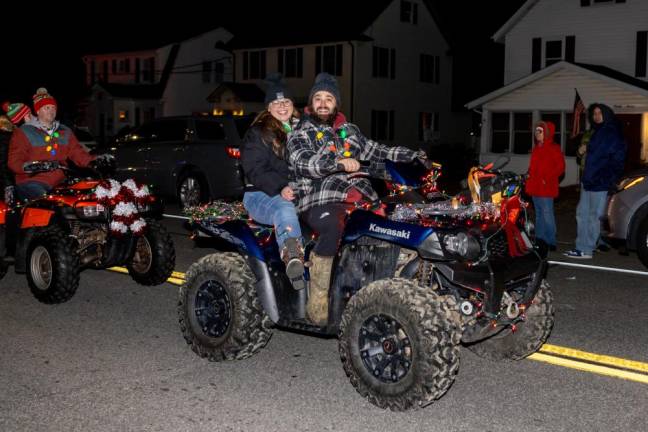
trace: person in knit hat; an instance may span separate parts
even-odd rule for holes
[[[13,119],[7,115],[0,115],[0,191],[4,192],[4,201],[6,205],[10,206],[13,204],[14,186],[14,178],[13,174],[8,167],[8,152],[10,140],[14,130],[15,126]]]
[[[295,197],[290,184],[290,176],[285,147],[288,133],[298,121],[298,115],[291,98],[291,94],[279,74],[271,74],[266,79],[266,109],[258,115],[244,136],[241,148],[241,162],[245,175],[246,182],[243,203],[250,217],[260,223],[275,226],[275,238],[280,250],[280,255],[285,264],[287,275],[296,289],[304,288],[303,242],[300,225],[293,201]]]
[[[1,106],[6,113],[7,118],[15,125],[19,125],[23,120],[27,123],[32,119],[32,113],[28,106],[22,103],[14,103],[6,102]]]
[[[35,161],[56,160],[64,163],[68,158],[81,167],[87,167],[95,158],[86,151],[79,143],[71,129],[61,124],[56,120],[57,108],[56,100],[43,88],[39,88],[33,98],[34,106],[37,118],[15,130],[10,140],[8,164],[16,177],[16,194],[19,199],[27,200],[41,197],[64,180],[65,176],[62,170],[32,174],[26,173],[23,168],[25,163]]]
[[[320,73],[316,78],[310,93],[305,115],[288,138],[287,146],[291,170],[296,179],[295,192],[297,199],[297,210],[304,221],[319,234],[319,239],[310,255],[310,284],[307,307],[307,314],[310,321],[319,326],[326,325],[328,317],[328,294],[332,264],[343,229],[346,212],[357,202],[365,201],[376,206],[381,202],[366,176],[356,175],[360,168],[360,160],[369,163],[366,169],[373,178],[388,178],[384,165],[385,160],[397,162],[410,162],[418,158],[427,162],[425,152],[412,150],[404,147],[387,147],[365,137],[356,125],[347,122],[344,116],[338,111],[341,101],[340,92],[336,79],[328,73]]]

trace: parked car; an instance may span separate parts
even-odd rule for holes
[[[77,139],[81,145],[89,151],[93,152],[97,149],[98,145],[97,141],[90,132],[87,127],[75,127],[73,131]]]
[[[615,191],[610,197],[607,208],[606,216],[603,222],[603,229],[604,235],[613,241],[620,242],[621,246],[629,250],[636,250],[641,262],[648,268],[648,166],[627,174],[620,180]]]
[[[152,185],[156,193],[176,198],[182,207],[193,206],[218,198],[241,198],[243,191],[243,175],[240,160],[240,147],[241,139],[252,120],[250,116],[244,117],[222,116],[217,117],[185,116],[158,118],[142,125],[126,135],[124,139],[117,141],[111,149],[117,160],[117,178],[122,180],[129,178]]]

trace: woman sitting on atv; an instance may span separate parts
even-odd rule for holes
[[[289,185],[289,170],[286,158],[286,147],[287,133],[291,131],[297,120],[297,114],[287,89],[282,83],[280,75],[273,75],[266,78],[268,85],[265,99],[266,109],[258,115],[245,135],[241,150],[241,159],[246,178],[246,185],[243,203],[250,216],[257,222],[274,226],[276,239],[282,258],[286,265],[286,273],[296,289],[304,288],[303,241],[300,226],[293,201],[295,197],[292,189]]]

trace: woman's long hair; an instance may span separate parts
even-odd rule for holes
[[[261,131],[261,136],[264,142],[271,147],[276,156],[283,160],[285,156],[285,149],[287,138],[287,134],[281,121],[275,118],[268,110],[263,110],[254,120],[251,126],[258,126]],[[293,117],[298,117],[298,112],[295,110],[290,120],[291,121]]]

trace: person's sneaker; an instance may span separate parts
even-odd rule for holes
[[[577,249],[573,249],[565,252],[563,255],[569,258],[582,259],[591,259],[592,255],[591,254],[587,254]]]

